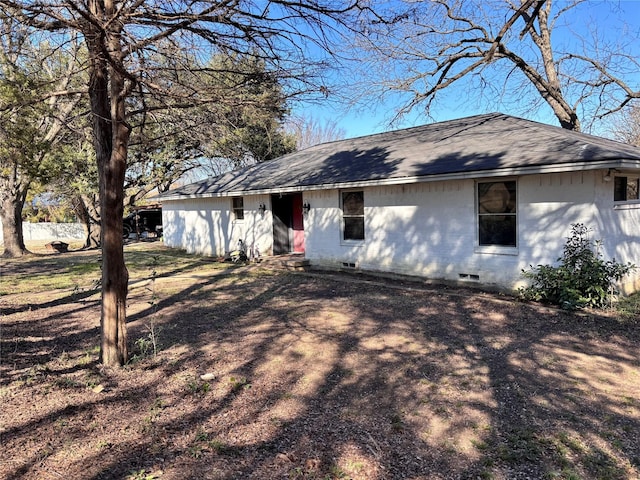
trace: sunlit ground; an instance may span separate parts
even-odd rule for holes
[[[128,310],[132,362],[122,370],[102,369],[97,363],[99,336],[99,296],[89,287],[99,270],[77,265],[95,263],[97,253],[81,255],[68,264],[48,264],[48,277],[78,272],[74,284],[39,296],[19,290],[2,295],[1,429],[0,474],[3,478],[183,478],[428,479],[435,478],[634,479],[640,476],[640,336],[637,319],[620,320],[616,314],[571,314],[478,292],[342,275],[285,273],[256,266],[233,268],[182,254],[172,259],[171,252],[158,245],[130,249],[131,281]],[[21,260],[8,270],[8,282],[22,270],[39,276],[38,265]]]

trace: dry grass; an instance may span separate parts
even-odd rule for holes
[[[499,479],[634,479],[640,476],[640,332],[637,319],[618,320],[615,315],[570,314],[479,292],[343,275],[289,273],[250,266],[230,269],[182,254],[171,260],[172,253],[154,245],[151,251],[131,251],[132,276],[128,327],[135,361],[122,370],[103,369],[96,363],[99,334],[99,297],[84,284],[35,296],[26,293],[2,296],[1,428],[0,475],[4,478],[65,478],[364,479],[494,478]],[[35,259],[11,263],[4,269],[7,276],[47,269],[49,275],[65,274],[67,267]],[[91,253],[66,256],[75,263],[96,262]]]

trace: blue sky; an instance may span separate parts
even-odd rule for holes
[[[573,13],[570,19],[566,17],[570,23],[563,30],[558,29],[553,32],[553,42],[568,41],[573,37],[570,31],[580,34],[595,26],[604,38],[613,39],[636,38],[635,44],[630,42],[630,47],[635,53],[636,59],[640,59],[640,17],[640,0],[623,0],[593,1],[587,2]],[[363,108],[358,110],[347,111],[338,104],[328,101],[320,104],[304,105],[294,110],[296,114],[311,116],[318,121],[332,120],[346,132],[346,138],[356,137],[389,130],[388,121],[393,115],[397,104],[391,101],[379,105],[375,108]],[[534,112],[524,114],[519,111],[512,111],[506,106],[466,104],[461,104],[460,97],[468,85],[461,83],[453,86],[431,112],[432,118],[428,118],[417,109],[393,128],[402,128],[499,110],[505,113],[520,116],[554,125],[558,124],[550,109],[546,105]],[[624,20],[630,29],[627,34],[621,34],[621,25]],[[607,135],[607,127],[603,126],[593,133]],[[637,73],[635,89],[640,89],[640,72]],[[621,16],[611,12],[611,7],[622,12]]]

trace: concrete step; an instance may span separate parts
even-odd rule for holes
[[[310,262],[308,259],[300,258],[287,258],[289,259],[282,260],[281,264],[285,269],[290,270],[306,270],[310,267]]]

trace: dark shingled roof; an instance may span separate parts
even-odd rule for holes
[[[640,149],[614,141],[498,113],[493,113],[323,144],[289,154],[274,160],[245,168],[176,189],[160,196],[167,200],[187,197],[214,196],[342,187],[358,185],[427,181],[445,178],[482,177],[486,176],[618,167],[640,168]]]

